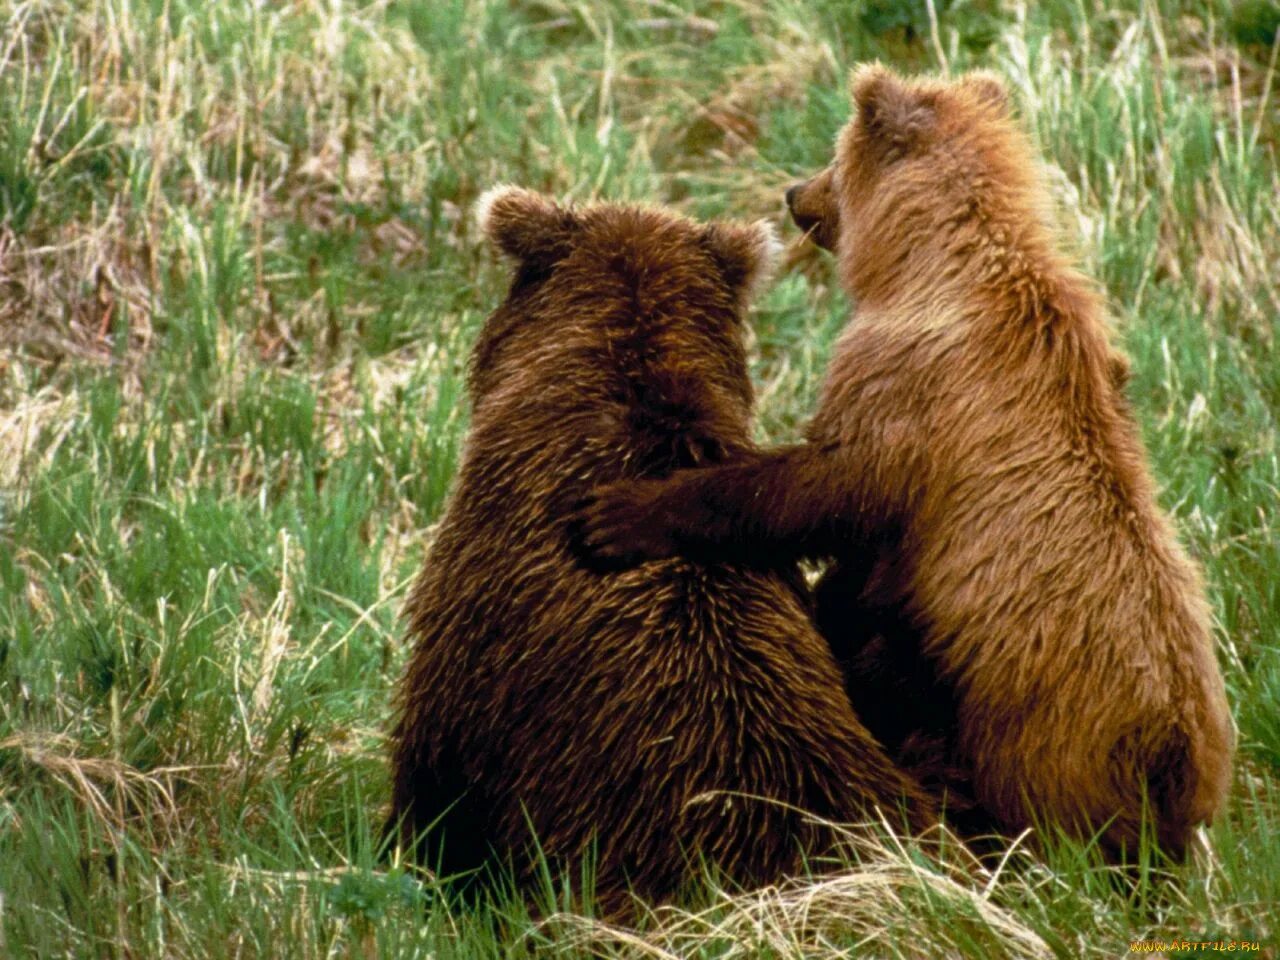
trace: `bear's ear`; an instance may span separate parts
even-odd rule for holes
[[[1127,390],[1132,378],[1131,364],[1127,356],[1113,349],[1108,356],[1108,363],[1109,373],[1112,384],[1117,391],[1122,394]]]
[[[775,227],[768,220],[760,220],[750,224],[726,222],[711,223],[704,228],[703,241],[728,285],[749,300],[766,284],[773,274],[781,248]]]
[[[487,237],[505,253],[521,263],[548,268],[568,254],[579,221],[574,213],[542,195],[520,187],[504,185],[488,189],[476,203],[476,217],[481,229]]]
[[[936,116],[933,104],[926,101],[889,69],[877,62],[855,68],[850,83],[854,105],[860,125],[884,162],[891,162],[910,153],[934,127]]]
[[[983,70],[968,72],[961,79],[961,85],[966,89],[980,102],[994,108],[1001,116],[1008,116],[1010,112],[1010,101],[1007,89],[1002,79],[995,73]]]

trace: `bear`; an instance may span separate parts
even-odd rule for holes
[[[817,621],[844,664],[853,706],[898,763],[932,789],[947,786],[966,823],[1009,837],[1031,828],[1093,841],[1110,860],[1131,860],[1144,833],[1180,859],[1194,829],[1222,809],[1231,777],[1234,735],[1200,575],[1159,506],[1136,422],[1122,393],[1128,362],[1112,343],[1099,292],[1063,253],[1031,143],[1014,119],[1006,89],[995,75],[978,71],[950,81],[905,77],[872,63],[851,75],[853,110],[828,169],[787,192],[794,221],[832,251],[855,310],[835,344],[818,406],[801,443],[651,480],[602,485],[583,499],[570,523],[581,552],[614,565],[678,554],[704,562],[753,556],[830,558],[831,566],[817,587]]]
[[[612,480],[653,478],[749,452],[753,395],[744,348],[744,310],[770,268],[776,241],[767,223],[697,223],[663,209],[601,203],[571,208],[519,187],[489,191],[478,205],[483,232],[515,265],[508,297],[486,322],[473,348],[468,383],[473,416],[455,486],[405,610],[413,647],[400,687],[392,744],[392,816],[401,845],[442,876],[470,875],[472,892],[504,874],[523,887],[539,883],[540,858],[572,880],[591,861],[596,903],[607,915],[626,915],[634,894],[651,903],[678,897],[705,864],[742,885],[774,882],[834,845],[831,823],[874,819],[922,832],[939,821],[933,799],[893,764],[853,713],[831,650],[813,625],[805,585],[794,564],[740,566],[667,559],[612,573],[588,570],[575,556],[563,529],[572,508],[591,486]]]

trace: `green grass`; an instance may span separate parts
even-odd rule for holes
[[[1025,7],[961,0],[928,3],[646,0],[210,4],[181,0],[47,0],[0,6],[0,758],[0,956],[496,956],[522,945],[573,955],[628,953],[624,937],[579,917],[540,928],[519,903],[467,911],[377,853],[388,788],[384,742],[392,690],[406,653],[397,611],[445,498],[465,431],[464,372],[471,338],[505,291],[505,270],[479,242],[468,208],[485,187],[508,180],[579,200],[600,197],[665,201],[693,214],[783,218],[784,187],[825,163],[847,108],[845,72],[857,60],[878,56],[905,69],[992,67],[1004,75],[1055,176],[1066,230],[1105,289],[1135,372],[1131,391],[1169,511],[1205,568],[1241,746],[1230,811],[1211,831],[1214,856],[1125,885],[1069,844],[1043,864],[1018,861],[994,878],[960,859],[859,840],[845,872],[650,920],[650,956],[1119,956],[1133,939],[1250,940],[1280,950],[1280,434],[1280,191],[1274,2],[1054,0]],[[828,260],[797,249],[752,320],[762,440],[792,439],[807,417],[832,340],[848,312]],[[562,899],[550,879],[543,913]]]

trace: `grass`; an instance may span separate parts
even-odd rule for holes
[[[1280,227],[1275,2],[1050,0],[1045,3],[606,0],[199,3],[188,0],[36,0],[0,5],[0,745],[0,956],[493,956],[517,949],[575,956],[1118,956],[1136,939],[1256,941],[1263,952],[1280,948],[1280,601],[1280,355]],[[1136,373],[1130,391],[1168,507],[1207,575],[1241,750],[1229,812],[1211,831],[1213,856],[1124,885],[1069,843],[1042,864],[1019,858],[995,874],[959,857],[855,838],[845,868],[760,893],[707,890],[702,908],[658,913],[639,934],[601,926],[582,909],[540,924],[518,903],[460,909],[375,849],[388,790],[384,743],[391,692],[406,652],[396,614],[448,489],[467,421],[462,378],[471,337],[505,290],[505,270],[479,242],[467,210],[486,186],[509,180],[582,201],[596,196],[664,201],[694,214],[781,218],[784,187],[824,164],[847,110],[846,68],[874,56],[908,69],[994,68],[1004,75],[1054,174],[1064,223],[1089,270],[1103,282]],[[848,311],[824,257],[793,248],[786,271],[753,314],[761,438],[793,438],[808,415],[831,342]],[[551,882],[542,915],[564,903]]]

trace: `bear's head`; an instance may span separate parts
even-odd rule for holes
[[[833,161],[825,170],[787,191],[787,202],[796,224],[821,246],[836,252],[857,281],[856,263],[869,253],[886,263],[895,261],[901,249],[927,242],[972,217],[977,209],[1000,204],[1011,192],[1019,195],[1033,165],[1011,119],[1009,97],[1001,81],[993,74],[975,71],[951,81],[903,78],[880,64],[857,67],[851,78],[853,116],[839,136]]]
[[[658,208],[607,203],[570,207],[523,188],[504,186],[489,190],[478,203],[477,216],[485,236],[514,262],[515,271],[507,300],[486,322],[473,354],[471,388],[477,402],[492,385],[541,365],[551,378],[588,378],[613,366],[634,374],[636,365],[660,369],[667,353],[680,370],[705,363],[704,374],[723,383],[737,378],[744,360],[742,317],[749,299],[770,275],[779,245],[769,222],[702,224]]]
[[[493,427],[523,444],[536,435],[544,455],[553,441],[593,460],[577,467],[600,475],[655,475],[720,459],[749,445],[752,392],[746,357],[744,314],[749,298],[769,274],[778,246],[769,223],[700,223],[657,207],[602,203],[569,208],[528,190],[502,186],[484,195],[477,212],[485,235],[515,263],[509,296],[485,323],[473,352],[469,384],[473,405],[473,429]]]

